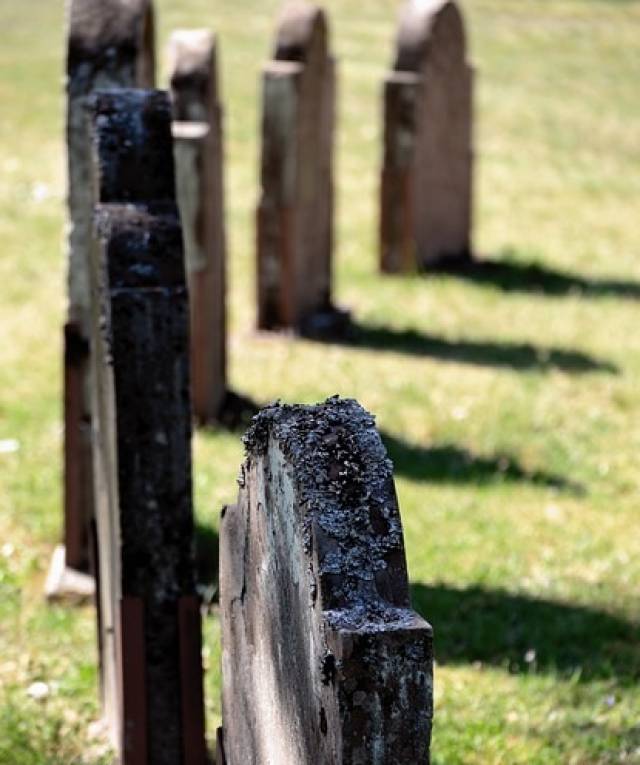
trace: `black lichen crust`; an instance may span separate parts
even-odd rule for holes
[[[392,466],[375,426],[374,418],[354,400],[342,399],[336,396],[319,405],[307,406],[275,404],[264,409],[255,418],[244,439],[248,462],[265,455],[270,442],[275,442],[291,467],[297,503],[301,509],[305,547],[317,567],[321,607],[335,626],[349,629],[400,622],[409,603],[408,585],[401,523],[393,479]]]

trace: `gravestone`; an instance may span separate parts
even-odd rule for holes
[[[331,299],[334,195],[333,188],[333,159],[335,107],[335,62],[329,52],[329,32],[325,13],[318,7],[301,2],[294,2],[286,6],[279,24],[273,60],[266,65],[263,72],[261,195],[257,212],[258,329],[270,330],[285,328],[305,334],[328,334],[343,331],[347,315],[333,307]]]
[[[472,95],[473,71],[467,62],[464,24],[460,9],[454,0],[409,0],[402,9],[393,71],[386,78],[384,88],[384,152],[381,189],[381,270],[395,272],[463,263],[471,258],[472,192]]]
[[[226,391],[226,248],[224,219],[222,110],[218,82],[215,38],[208,30],[181,30],[173,33],[169,45],[170,86],[173,110],[173,129],[177,195],[184,235],[191,319],[191,371],[193,408],[196,420],[203,423],[218,419]]]
[[[405,765],[428,762],[432,714],[432,632],[430,626],[411,610],[402,530],[391,465],[371,417],[356,402],[335,398],[317,406],[272,406],[259,413],[245,438],[246,459],[241,472],[238,504],[224,509],[220,529],[220,563],[223,694],[223,745],[227,765],[286,763],[300,765]]]
[[[88,528],[93,512],[92,507],[90,381],[90,307],[88,261],[92,213],[90,179],[90,159],[87,146],[85,104],[87,96],[97,88],[154,87],[154,24],[151,0],[69,0],[67,7],[68,38],[66,91],[67,95],[66,131],[68,186],[68,306],[64,340],[64,553],[56,552],[47,589],[49,596],[64,595],[65,567],[86,572],[89,564]]]
[[[91,103],[92,147],[96,200],[91,258],[94,463],[99,595],[99,632],[103,708],[114,747],[121,765],[204,765],[205,757],[199,599],[195,589],[191,468],[191,415],[189,381],[188,315],[181,228],[175,199],[169,95],[160,91],[116,90],[97,92]]]

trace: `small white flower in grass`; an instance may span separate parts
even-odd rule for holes
[[[451,411],[452,418],[456,421],[464,421],[468,416],[469,412],[467,407],[462,405],[454,407]]]
[[[560,522],[563,518],[563,514],[561,509],[558,505],[554,504],[548,504],[545,509],[545,515],[548,520],[554,522]]]
[[[0,441],[0,454],[9,454],[14,453],[18,451],[20,447],[20,443],[15,439],[5,439]]]
[[[524,661],[528,664],[532,664],[536,659],[536,653],[535,649],[530,649],[525,653],[524,657]]]
[[[50,688],[48,684],[41,681],[37,681],[32,683],[27,690],[27,695],[33,699],[38,701],[43,700],[49,696],[50,692]]]
[[[15,548],[13,544],[9,542],[6,543],[1,546],[0,552],[4,558],[9,558],[15,553]]]
[[[612,707],[616,704],[616,699],[615,695],[610,695],[606,697],[605,702],[606,705],[611,708]]]
[[[38,182],[33,185],[32,191],[32,200],[38,203],[44,201],[50,196],[50,192],[49,188],[46,183]]]

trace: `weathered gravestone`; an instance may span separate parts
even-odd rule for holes
[[[334,399],[317,406],[274,406],[261,411],[245,438],[247,457],[241,473],[238,504],[224,511],[220,529],[220,575],[223,636],[223,739],[227,765],[286,763],[292,765],[405,765],[428,762],[432,714],[432,630],[410,607],[403,537],[391,466],[372,419],[355,401]]]
[[[319,7],[299,2],[286,7],[279,24],[273,60],[265,66],[263,74],[261,193],[257,214],[258,328],[267,330],[286,328],[306,334],[329,334],[343,331],[347,316],[332,305],[331,296],[333,233],[333,161],[335,94],[335,63],[329,52],[328,26],[325,14]]]
[[[88,264],[92,211],[85,103],[87,96],[97,88],[154,87],[154,26],[151,0],[68,0],[67,99],[66,137],[67,145],[69,233],[68,244],[68,312],[64,335],[64,549],[61,566],[53,566],[47,594],[64,596],[64,558],[71,569],[87,571],[89,562],[88,525],[92,515],[93,492],[91,470],[91,419],[89,395],[90,307]]]
[[[218,419],[226,391],[226,248],[224,219],[222,110],[219,97],[215,38],[206,30],[181,30],[173,33],[169,42],[170,81],[173,109],[173,128],[177,194],[183,228],[191,315],[191,372],[194,415],[199,423]]]
[[[393,272],[466,262],[471,256],[472,189],[472,91],[473,71],[467,62],[464,25],[460,9],[454,0],[409,0],[403,8],[399,28],[394,69],[387,77],[384,88],[384,151],[381,193],[381,267],[384,272]]]
[[[199,604],[194,577],[191,466],[191,413],[189,387],[188,304],[184,273],[182,235],[175,199],[169,98],[160,91],[98,91],[91,103],[92,145],[97,200],[91,256],[94,461],[99,593],[99,630],[104,713],[114,745],[122,765],[205,765]]]

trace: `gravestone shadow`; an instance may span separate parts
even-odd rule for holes
[[[431,273],[444,274],[467,280],[476,284],[485,285],[509,293],[515,292],[540,294],[555,297],[578,295],[594,298],[611,297],[636,300],[640,300],[640,282],[614,279],[601,279],[584,277],[580,275],[550,268],[535,260],[523,261],[515,257],[513,251],[506,251],[503,257],[497,258],[488,257],[450,263],[444,261],[430,270]]]
[[[217,530],[211,526],[196,521],[194,537],[195,537],[195,551],[197,588],[205,606],[218,601],[219,585],[219,538]]]
[[[435,636],[435,657],[439,664],[468,664],[478,662],[516,674],[533,671],[557,674],[583,682],[611,679],[623,684],[636,684],[640,679],[640,624],[596,608],[549,600],[476,586],[459,588],[443,584],[428,585],[417,583],[411,587],[412,606],[433,625]]]
[[[381,436],[389,456],[393,463],[395,474],[415,481],[437,483],[471,483],[479,485],[497,482],[526,482],[538,486],[570,492],[576,495],[582,495],[586,492],[581,485],[557,474],[540,470],[530,470],[523,467],[516,456],[508,453],[499,453],[488,456],[475,454],[464,448],[448,443],[425,446],[416,445],[382,430]]]
[[[262,406],[249,397],[228,388],[226,392],[217,417],[215,421],[207,422],[197,422],[198,427],[209,428],[219,428],[234,433],[243,433],[249,426],[253,417],[259,412]]]
[[[527,343],[518,343],[475,340],[449,340],[413,329],[402,329],[362,323],[352,320],[344,338],[334,339],[334,342],[358,348],[366,348],[374,350],[401,353],[472,365],[514,369],[522,371],[531,370],[547,371],[555,369],[574,374],[581,374],[594,372],[617,374],[619,370],[613,363],[576,350],[560,348],[546,348]]]

